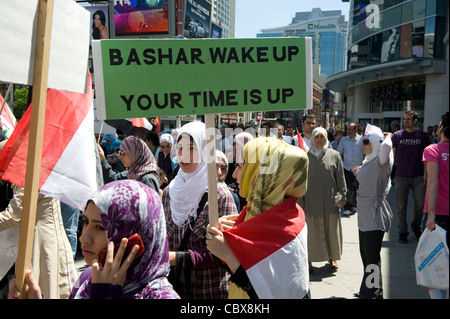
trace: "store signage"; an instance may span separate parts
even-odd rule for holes
[[[386,85],[385,86],[375,87],[370,90],[370,101],[374,102],[383,100],[385,101],[398,100],[400,96],[401,90],[400,85],[397,83],[394,84]]]
[[[335,29],[336,27],[336,25],[334,24],[321,25],[319,24],[308,24],[308,29]]]

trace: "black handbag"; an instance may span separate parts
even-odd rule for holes
[[[196,223],[196,218],[190,217],[189,224],[178,249],[176,252],[176,265],[169,268],[171,268],[168,279],[171,284],[176,291],[180,294],[186,296],[188,299],[191,286],[196,281],[195,272],[191,266],[190,256],[187,250],[187,244],[190,237],[191,231]],[[197,210],[197,216],[201,213],[207,201],[209,193],[205,192],[202,197]]]
[[[348,190],[347,193],[347,203],[355,207],[357,206],[357,191],[359,187],[359,184],[357,180],[355,179],[350,185]]]

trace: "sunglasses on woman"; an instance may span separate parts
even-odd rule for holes
[[[369,145],[370,143],[371,142],[367,139],[363,139],[362,142],[364,145]]]

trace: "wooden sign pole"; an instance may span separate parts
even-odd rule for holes
[[[205,114],[206,137],[207,147],[206,146],[207,154],[206,158],[207,160],[207,166],[208,188],[208,195],[209,217],[209,221],[210,225],[218,228],[219,224],[218,213],[218,206],[217,183],[216,156],[215,135],[215,114]]]
[[[34,229],[35,225],[41,162],[47,89],[50,49],[51,32],[54,0],[39,0],[38,17],[34,64],[33,88],[31,114],[30,123],[28,148],[23,207],[20,232],[18,255],[15,268],[16,286],[21,293],[21,298],[26,298],[26,294],[25,271],[31,268],[31,262],[33,246]]]
[[[8,96],[12,86],[12,83],[10,83],[8,87],[7,91],[3,100],[0,110],[0,118],[1,116],[1,115],[3,111],[4,107],[6,103],[6,100]]]

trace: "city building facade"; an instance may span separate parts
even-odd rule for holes
[[[212,22],[217,24],[221,28],[222,32],[222,38],[235,38],[235,14],[236,0],[211,0],[212,8],[212,16],[211,18]]]
[[[363,126],[367,123],[374,124],[388,132],[391,121],[402,121],[403,112],[414,109],[419,115],[418,127],[422,129],[439,123],[441,115],[449,110],[448,81],[448,0],[350,0],[350,4],[347,59],[347,70],[328,77],[326,81],[326,87],[331,90],[342,93],[346,121],[360,122]]]
[[[329,76],[344,71],[346,62],[347,34],[348,24],[341,10],[322,10],[318,7],[309,12],[296,12],[289,25],[267,29],[263,29],[257,35],[258,38],[272,37],[310,37],[312,41],[313,75],[313,106],[312,110],[302,110],[295,113],[293,117],[291,112],[270,112],[270,116],[280,118],[283,124],[291,124],[294,126],[300,126],[301,119],[305,113],[312,113],[316,115],[317,123],[322,126],[328,129],[340,129],[342,121],[342,100],[339,95],[331,91],[324,92],[325,85],[325,81]]]
[[[267,37],[312,37],[312,42],[313,64],[317,64],[321,65],[320,74],[330,76],[341,71],[345,70],[345,64],[347,29],[348,23],[340,10],[323,11],[319,8],[315,8],[310,12],[297,12],[289,25],[275,28],[263,29],[257,35],[258,38]]]

